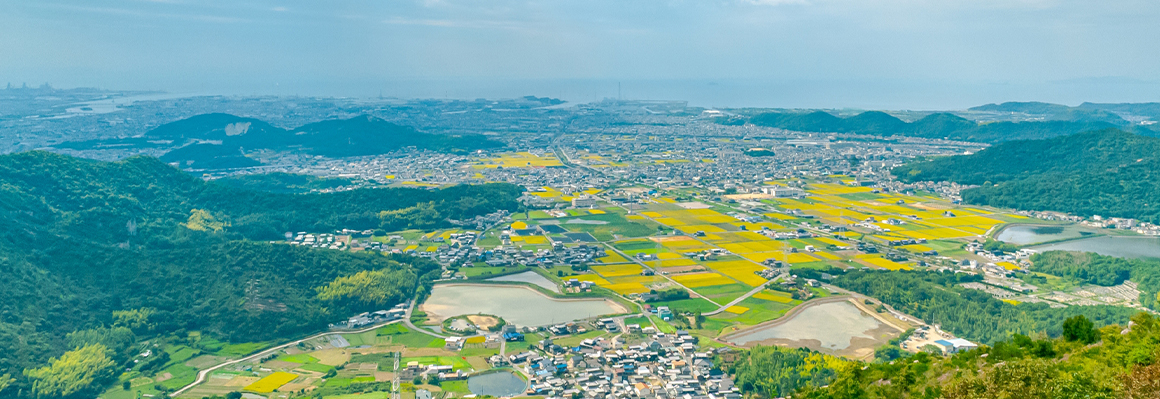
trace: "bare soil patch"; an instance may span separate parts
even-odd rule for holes
[[[482,330],[487,330],[499,324],[499,319],[495,317],[490,316],[478,315],[469,315],[465,317],[473,324],[478,328]]]
[[[348,362],[351,356],[349,351],[342,349],[334,348],[336,349],[329,349],[311,352],[310,355],[319,360],[320,365],[321,364],[332,366],[338,366]]]

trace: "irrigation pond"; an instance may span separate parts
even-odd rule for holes
[[[519,326],[540,326],[549,325],[611,314],[623,313],[627,311],[620,305],[610,300],[601,298],[567,299],[552,298],[530,288],[521,286],[474,284],[441,284],[434,287],[430,296],[419,308],[425,312],[433,319],[440,320],[461,315],[486,314],[499,316],[509,323]]]

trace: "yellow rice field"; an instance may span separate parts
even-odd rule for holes
[[[749,308],[741,306],[734,305],[729,307],[724,310],[727,312],[737,314],[742,314],[749,310]]]
[[[731,279],[716,273],[709,272],[699,273],[680,274],[672,276],[672,279],[688,287],[692,288],[717,285],[731,284],[735,281]]]
[[[888,260],[884,258],[878,257],[870,257],[864,258],[862,260],[875,266],[883,268],[889,270],[910,270],[911,268],[907,265]]]
[[[606,278],[622,276],[639,275],[643,269],[642,267],[636,264],[620,264],[618,265],[592,266],[591,269]]]
[[[781,303],[787,303],[793,301],[791,294],[778,291],[766,290],[753,295],[752,297],[758,299]]]
[[[718,272],[750,286],[758,286],[766,283],[768,281],[754,273],[765,269],[764,267],[748,261],[721,261],[719,262],[707,262],[703,265]]]
[[[244,390],[261,393],[269,393],[298,378],[298,375],[285,372],[275,372],[245,387]]]

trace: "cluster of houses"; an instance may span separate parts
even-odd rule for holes
[[[406,317],[408,303],[404,302],[394,306],[390,309],[371,312],[365,312],[349,318],[336,324],[330,324],[330,328],[343,328],[350,329],[357,328],[379,323],[397,320]]]
[[[596,259],[607,256],[606,250],[596,245],[581,244],[573,246],[568,246],[558,242],[553,244],[552,249],[522,250],[514,246],[499,246],[490,250],[481,250],[474,247],[474,260],[483,262],[490,266],[506,266],[519,264],[531,266],[576,265],[595,263]]]
[[[289,244],[294,245],[308,246],[314,248],[345,249],[350,241],[350,236],[341,236],[334,234],[325,233],[317,234],[310,234],[306,232],[298,232],[289,238]],[[290,232],[286,234],[290,236]]]
[[[465,220],[448,220],[453,224],[482,231],[486,230],[491,227],[504,221],[508,214],[507,210],[499,210],[490,214],[474,216],[474,218]]]
[[[726,374],[713,368],[713,352],[697,352],[696,338],[683,331],[673,334],[651,333],[641,342],[628,346],[602,338],[586,339],[574,346],[561,346],[549,338],[530,347],[528,351],[501,358],[495,356],[490,360],[495,364],[510,364],[529,378],[528,395],[564,398],[612,398],[657,399],[702,398],[741,399],[740,391]]]

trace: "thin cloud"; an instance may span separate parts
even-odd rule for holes
[[[40,7],[71,11],[134,17],[145,19],[172,19],[199,22],[226,23],[246,23],[251,21],[243,18],[201,14],[189,14],[156,12],[109,7],[99,7],[79,6],[59,4],[41,4]]]

